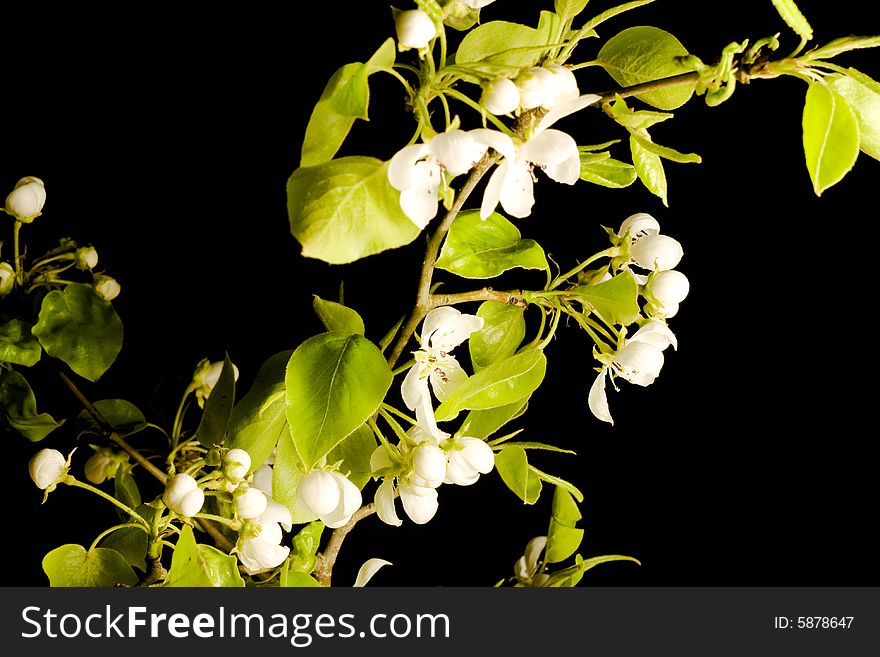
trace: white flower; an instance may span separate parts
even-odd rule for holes
[[[404,510],[413,522],[417,524],[425,524],[433,518],[439,507],[437,489],[424,487],[403,481],[398,489]]]
[[[653,217],[646,213],[637,213],[630,216],[623,221],[617,233],[618,237],[624,237],[628,232],[633,242],[647,235],[658,234],[660,230],[659,222]]]
[[[553,76],[553,83],[550,89],[549,100],[550,104],[543,106],[549,108],[557,105],[562,102],[574,100],[579,96],[579,91],[578,84],[573,72],[567,67],[557,64],[550,64],[545,67]]]
[[[660,234],[648,234],[634,242],[631,248],[631,255],[633,262],[644,269],[660,271],[675,269],[683,257],[683,249],[680,243],[672,237]]]
[[[464,486],[474,484],[481,474],[488,474],[494,467],[494,452],[488,444],[481,439],[467,437],[453,439],[452,444],[447,453],[448,463],[446,474],[445,483],[455,484]]]
[[[75,253],[75,264],[78,269],[83,270],[92,270],[97,266],[98,260],[98,253],[93,246],[78,248]]]
[[[504,77],[498,77],[488,83],[484,86],[480,101],[481,105],[489,112],[495,115],[504,115],[512,113],[520,106],[520,93],[516,84],[508,78]]]
[[[282,538],[281,529],[277,523],[269,522],[262,523],[258,521],[255,528],[256,534],[252,536],[246,536],[247,532],[242,532],[236,545],[235,551],[244,568],[245,572],[252,575],[278,567],[286,560],[290,552],[290,547],[280,545]]]
[[[413,472],[409,480],[415,485],[430,488],[438,488],[443,482],[447,473],[447,456],[445,452],[434,444],[424,443],[414,448],[411,454]]]
[[[111,301],[117,297],[121,291],[121,287],[115,279],[109,276],[99,274],[94,276],[94,288],[97,294],[106,301]]]
[[[649,290],[650,294],[659,305],[664,308],[677,305],[686,298],[689,292],[689,281],[685,275],[675,270],[665,270],[657,273],[649,282]]]
[[[419,228],[424,228],[437,213],[439,191],[445,175],[448,180],[469,171],[476,162],[480,160],[487,150],[487,145],[475,139],[470,133],[457,129],[435,135],[429,142],[404,147],[393,156],[389,163],[387,175],[391,185],[400,192],[400,206],[405,215]]]
[[[396,32],[398,39],[398,44],[401,51],[408,49],[421,49],[427,47],[431,40],[437,36],[437,29],[429,15],[420,9],[399,12],[396,21]]]
[[[102,447],[96,450],[94,454],[87,460],[84,466],[84,473],[88,481],[95,484],[100,484],[109,478],[114,476],[120,464],[120,460],[112,449]]]
[[[239,448],[234,448],[227,451],[223,458],[223,472],[228,479],[235,482],[242,480],[249,472],[252,462],[248,452]]]
[[[29,462],[29,473],[31,478],[39,489],[44,490],[53,488],[56,483],[66,472],[67,466],[65,457],[59,451],[52,449],[41,449]]]
[[[43,181],[35,177],[24,177],[17,182],[15,188],[6,198],[5,207],[6,212],[13,216],[18,220],[29,224],[42,210],[46,200],[46,193]]]
[[[404,402],[410,410],[415,410],[418,423],[434,436],[439,432],[435,420],[429,386],[440,401],[444,401],[467,377],[457,360],[450,352],[470,337],[473,332],[482,328],[485,321],[480,316],[464,314],[450,306],[441,306],[430,311],[423,322],[421,333],[421,349],[415,352],[415,363],[402,382],[401,390]]]
[[[607,364],[602,368],[591,387],[588,397],[588,405],[592,413],[599,419],[613,425],[605,388],[606,379],[610,376],[618,376],[636,385],[647,386],[654,382],[661,370],[664,363],[663,351],[670,345],[677,349],[677,339],[661,319],[651,319],[636,332],[613,356],[607,357]]]
[[[318,470],[313,470],[307,474],[300,480],[296,494],[297,500],[301,507],[307,512],[317,516],[327,527],[335,529],[348,523],[355,511],[360,508],[362,501],[360,490],[353,483],[340,473]]]
[[[268,501],[264,493],[256,488],[252,487],[240,486],[233,495],[233,505],[236,515],[243,519],[253,519],[262,515],[266,510],[268,506]]]
[[[485,191],[480,212],[481,219],[486,219],[493,213],[499,203],[509,215],[520,218],[528,216],[534,203],[533,178],[533,167],[538,166],[554,181],[572,185],[578,180],[580,172],[580,157],[576,141],[566,133],[549,128],[557,121],[596,102],[601,97],[594,95],[587,95],[557,104],[535,125],[531,138],[517,146],[511,138],[500,132],[484,129],[471,131],[472,135],[503,155],[503,159],[490,178]],[[541,69],[551,76],[551,72]]]
[[[15,273],[13,267],[8,263],[4,262],[0,262],[0,297],[5,296],[13,289],[15,281]]]
[[[520,94],[520,105],[522,109],[527,110],[539,107],[551,107],[556,94],[556,82],[553,72],[543,67],[529,67],[518,75],[515,82]]]
[[[183,472],[170,478],[166,484],[163,500],[167,507],[182,516],[191,517],[197,514],[201,509],[204,503],[204,494],[193,477]]]
[[[547,540],[547,536],[539,536],[530,540],[527,545],[523,556],[518,559],[514,566],[514,573],[517,580],[517,586],[532,587],[538,587],[543,585],[547,581],[548,576],[544,574],[539,574],[540,566],[540,561],[546,548]]]
[[[204,358],[198,365],[194,374],[191,386],[195,394],[200,407],[204,407],[204,403],[217,383],[221,374],[223,366],[223,361],[211,362]],[[239,370],[233,363],[233,369],[234,379],[237,381],[239,377]]]

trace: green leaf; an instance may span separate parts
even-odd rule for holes
[[[42,565],[52,587],[97,587],[108,588],[118,585],[133,586],[138,583],[138,578],[123,556],[113,550],[105,548],[95,548],[87,552],[82,545],[68,544],[51,551],[43,558]]]
[[[457,433],[458,436],[479,438],[485,440],[494,434],[509,422],[521,416],[528,404],[528,398],[506,405],[484,410],[475,410],[468,413],[461,427]]]
[[[337,159],[314,166],[302,167],[294,171],[288,182],[288,210],[292,233],[302,245],[302,255],[336,264],[346,263],[412,242],[421,231],[404,213],[399,206],[399,192],[390,185],[387,178],[387,163],[373,158],[355,156]]]
[[[526,328],[523,307],[492,301],[487,301],[482,303],[476,315],[484,319],[483,328],[471,334],[469,341],[469,346],[472,363],[475,371],[481,370],[495,362],[509,357],[516,353],[525,336]]]
[[[543,481],[565,490],[571,494],[576,499],[580,502],[583,502],[584,497],[582,492],[575,486],[569,482],[561,478],[544,472],[530,465],[533,474]]]
[[[288,350],[276,354],[267,359],[260,368],[250,389],[234,406],[230,417],[226,447],[244,449],[251,456],[251,471],[255,470],[265,462],[275,448],[282,436],[288,435],[285,376],[287,364],[293,352]]]
[[[301,508],[296,498],[296,492],[299,482],[303,475],[304,467],[291,438],[289,432],[285,432],[278,440],[273,474],[272,495],[275,500],[284,505],[290,510],[293,524],[307,523],[316,520],[317,516]]]
[[[313,308],[324,326],[329,331],[339,331],[348,334],[358,334],[363,335],[365,331],[363,320],[356,311],[340,303],[325,300],[313,294]]]
[[[37,442],[43,439],[54,430],[62,425],[64,421],[58,422],[50,415],[46,413],[37,413],[36,399],[30,386],[22,375],[13,371],[8,371],[0,374],[0,408],[3,414],[3,418],[10,428],[17,431],[33,442]]]
[[[633,132],[631,136],[637,143],[647,151],[665,159],[679,163],[701,163],[702,159],[698,154],[692,153],[685,154],[671,148],[654,143],[646,131]]]
[[[485,220],[480,219],[479,211],[461,212],[453,222],[435,266],[464,278],[475,279],[492,278],[512,268],[539,269],[547,270],[548,266],[544,252],[538,243],[530,239],[522,239],[519,229],[500,214],[494,213]]]
[[[138,432],[146,428],[147,424],[145,416],[134,404],[123,399],[107,399],[97,401],[93,405],[98,412],[120,436],[124,437]],[[103,430],[86,410],[79,413],[76,421],[81,431],[98,435],[103,435]]]
[[[294,536],[292,541],[295,553],[302,557],[314,556],[319,548],[321,536],[325,527],[322,522],[312,522],[304,527]]]
[[[631,135],[630,144],[633,161],[637,175],[647,189],[657,196],[663,201],[664,205],[668,207],[667,192],[667,181],[661,158],[643,147],[635,138]]]
[[[531,449],[536,450],[547,451],[576,455],[574,451],[543,443],[531,441],[519,441],[509,442],[503,441],[504,445],[507,447],[517,446],[527,450]],[[498,444],[502,441],[493,441],[493,444]]]
[[[347,81],[334,91],[330,99],[331,105],[334,110],[341,114],[367,120],[370,94],[368,80],[369,76],[375,72],[385,69],[389,69],[394,65],[396,52],[394,39],[388,38],[365,64],[358,64],[358,69],[353,71]]]
[[[30,367],[38,362],[42,353],[42,348],[31,332],[31,325],[19,319],[11,319],[0,327],[0,362],[15,364]]]
[[[287,416],[293,442],[305,468],[309,469],[345,438],[362,425],[377,410],[392,382],[392,373],[378,348],[363,336],[332,332],[310,338],[297,348],[289,361],[286,375],[287,403]]]
[[[298,571],[292,570],[288,567],[281,570],[280,587],[285,588],[290,587],[294,588],[315,587],[322,587],[311,575]]]
[[[577,551],[583,539],[584,533],[583,529],[576,528],[576,524],[582,517],[578,508],[570,493],[562,488],[556,487],[554,494],[545,557],[546,563],[558,563],[567,559]]]
[[[631,324],[639,317],[638,292],[638,285],[630,272],[624,271],[609,280],[599,284],[590,286],[578,286],[571,291],[576,294],[590,306],[599,315],[612,324],[620,324],[624,326]]]
[[[356,118],[368,119],[369,91],[368,79],[374,72],[393,66],[395,55],[394,40],[388,38],[366,64],[352,63],[340,67],[329,80],[320,98],[312,112],[305,134],[301,154],[301,166],[306,167],[318,165],[331,160],[338,151],[351,129]]]
[[[874,158],[880,160],[880,86],[875,81],[853,69],[849,69],[849,75],[831,78],[826,78],[833,91],[843,98],[856,117],[859,130],[859,146],[861,151]]]
[[[203,446],[210,449],[216,445],[223,445],[234,404],[235,390],[235,382],[234,367],[226,354],[218,380],[205,403],[204,409],[197,432],[197,437]]]
[[[508,358],[494,363],[470,377],[455,390],[436,410],[436,419],[442,421],[454,419],[462,410],[487,409],[507,405],[527,398],[540,386],[546,371],[546,358],[540,349],[530,348]]]
[[[126,469],[122,467],[117,469],[114,479],[114,497],[126,505],[133,509],[140,507],[142,502],[140,492],[136,482],[132,475],[124,470]],[[127,513],[124,519],[129,519]]]
[[[575,565],[552,574],[545,585],[547,587],[573,587],[577,585],[582,578],[585,572],[601,564],[616,561],[630,561],[635,563],[641,565],[638,560],[628,556],[618,555],[606,555],[590,558],[586,560],[577,555]]]
[[[70,284],[63,291],[53,290],[43,300],[37,325],[32,329],[33,335],[38,339],[48,354],[67,363],[74,372],[91,381],[97,381],[110,367],[121,350],[123,337],[123,326],[112,305],[97,295],[90,285]]]
[[[807,166],[815,193],[819,196],[827,189],[837,183],[848,173],[855,163],[859,152],[859,127],[856,117],[842,96],[822,82],[816,82],[809,85],[803,115],[803,143]]]
[[[506,447],[495,455],[495,466],[505,484],[526,504],[534,504],[539,498],[542,488],[542,483],[530,470],[525,450],[519,447]]]
[[[236,557],[228,555],[211,546],[196,543],[192,528],[185,524],[179,536],[172,556],[171,567],[164,586],[171,587],[245,587],[244,581],[239,573]]]
[[[535,66],[543,57],[552,27],[548,12],[542,11],[538,29],[515,23],[504,21],[491,21],[471,30],[463,39],[455,55],[455,64],[464,65],[479,62],[487,62],[511,69]]]
[[[611,104],[612,112],[612,117],[616,122],[630,130],[645,130],[657,124],[673,118],[673,114],[665,112],[660,112],[645,110],[636,111],[629,108],[623,98],[619,98]]]
[[[799,9],[793,0],[772,0],[773,4],[782,18],[791,29],[803,39],[806,41],[812,40],[813,36],[812,28],[806,18]]]
[[[562,20],[568,20],[574,18],[584,10],[587,5],[589,0],[554,0],[554,6],[555,12],[559,15]]]
[[[610,188],[623,188],[632,184],[638,177],[635,168],[630,164],[611,158],[606,158],[599,161],[590,161],[582,152],[580,168],[580,179],[595,184]]]
[[[327,463],[343,462],[340,471],[348,477],[361,490],[371,478],[370,457],[378,445],[374,434],[370,427],[364,424],[347,437],[327,454]]]
[[[111,549],[119,553],[133,567],[145,572],[147,571],[146,557],[149,541],[148,534],[138,527],[124,527],[109,534],[101,540],[100,547]],[[149,524],[153,521],[156,510],[148,505],[140,505],[135,509]]]
[[[836,39],[821,47],[803,54],[800,58],[812,61],[832,58],[843,53],[858,49],[880,47],[880,36],[849,36]]]
[[[597,61],[619,85],[626,87],[688,72],[688,68],[677,59],[687,56],[688,52],[677,38],[665,31],[651,26],[636,26],[624,30],[607,41],[598,54]],[[640,94],[636,97],[650,105],[662,110],[672,110],[686,103],[692,95],[695,83]]]

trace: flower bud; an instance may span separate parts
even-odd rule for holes
[[[425,443],[415,448],[412,453],[413,483],[430,488],[436,488],[441,485],[446,475],[447,459],[445,452],[437,446]]]
[[[425,48],[437,34],[436,26],[428,14],[421,10],[417,9],[400,12],[396,20],[396,31],[400,50]]]
[[[6,296],[13,289],[15,281],[15,273],[13,267],[8,263],[4,262],[0,262],[0,297]]]
[[[255,536],[248,536],[246,532],[242,532],[236,545],[235,550],[246,572],[251,575],[273,569],[282,564],[289,555],[290,548],[279,544],[282,537],[277,523],[260,523],[259,528]]]
[[[446,483],[450,483],[464,486],[474,484],[478,479],[480,474],[488,474],[494,467],[494,452],[488,444],[481,440],[469,437],[455,439],[453,447],[448,453],[449,465],[447,469]]]
[[[657,273],[650,282],[650,293],[654,298],[655,301],[664,307],[678,304],[686,298],[689,292],[689,281],[685,275],[675,270],[668,270]]]
[[[551,88],[551,95],[550,100],[551,106],[567,100],[571,100],[579,96],[579,91],[578,84],[573,72],[567,67],[557,64],[551,64],[545,67],[553,76],[553,84]]]
[[[348,478],[337,472],[330,473],[336,482],[339,492],[339,505],[329,513],[325,514],[319,516],[321,521],[329,528],[334,529],[344,526],[348,523],[354,513],[361,507],[362,501],[362,497],[360,491],[356,485],[351,482]]]
[[[683,256],[683,249],[680,243],[675,239],[665,235],[655,234],[650,234],[641,238],[631,246],[631,254],[633,261],[639,266],[645,269],[650,269],[661,271],[674,269],[679,263]]]
[[[168,508],[181,516],[192,517],[200,511],[204,503],[204,494],[193,477],[183,472],[168,479],[163,497],[163,500]]]
[[[59,451],[52,449],[42,449],[29,461],[29,474],[34,482],[42,491],[53,487],[59,478],[65,474],[66,470],[66,459]]]
[[[84,471],[86,479],[94,484],[100,484],[109,478],[115,476],[120,464],[120,460],[112,449],[104,448],[99,448],[95,452],[86,462],[84,466]]]
[[[340,491],[336,480],[329,471],[313,470],[304,476],[297,485],[296,497],[299,504],[306,512],[319,516],[319,517],[329,513],[338,507],[340,502]]]
[[[637,385],[644,386],[650,385],[659,374],[664,362],[664,358],[662,350],[651,344],[639,341],[630,341],[624,345],[614,358],[614,363],[619,375],[628,381]]]
[[[86,271],[94,269],[98,262],[98,253],[93,246],[78,248],[75,253],[75,265],[78,269]]]
[[[111,301],[119,295],[121,288],[119,284],[114,278],[104,275],[99,274],[94,276],[94,288],[97,294],[106,301]]]
[[[12,192],[6,197],[5,210],[21,222],[29,223],[41,212],[46,200],[46,194],[43,181],[35,177],[26,177],[19,180]]]
[[[632,215],[623,221],[617,233],[618,237],[623,237],[628,231],[633,241],[635,241],[647,235],[656,234],[660,233],[660,226],[658,221],[650,215],[646,213],[637,213]]]
[[[239,481],[245,477],[249,471],[252,463],[250,456],[247,451],[239,448],[234,448],[227,451],[223,458],[223,471],[226,477],[233,481]]]
[[[204,358],[198,365],[194,374],[191,385],[195,393],[200,407],[204,407],[204,403],[217,383],[222,372],[224,361],[211,362]],[[233,363],[233,370],[234,380],[238,381],[239,375],[239,370]]]
[[[433,488],[427,488],[414,485],[408,482],[403,482],[399,488],[400,497],[402,501],[404,510],[413,522],[417,524],[424,524],[431,520],[436,513],[439,507],[437,490]]]
[[[266,510],[268,505],[268,501],[266,497],[259,489],[250,487],[241,487],[235,491],[233,498],[233,506],[236,514],[243,519],[252,519],[261,516]]]
[[[550,107],[553,103],[556,86],[556,81],[552,72],[542,67],[533,67],[525,69],[517,78],[515,82],[520,94],[520,104],[523,110],[532,109],[541,106]]]
[[[520,93],[516,84],[508,78],[504,77],[498,77],[488,83],[484,86],[480,101],[481,105],[490,113],[496,115],[505,115],[513,112],[520,106]]]

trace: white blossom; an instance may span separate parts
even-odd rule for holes
[[[633,242],[647,235],[656,234],[660,233],[660,226],[658,221],[652,216],[646,213],[637,213],[630,216],[623,221],[617,233],[618,237],[624,237],[628,232]]]
[[[490,81],[484,86],[480,101],[481,105],[489,112],[495,115],[505,115],[514,112],[520,105],[520,91],[516,84],[510,79],[502,76]]]
[[[523,556],[518,559],[514,566],[514,572],[517,582],[516,586],[533,587],[538,587],[543,585],[549,577],[545,574],[539,574],[542,556],[546,548],[547,540],[547,536],[539,536],[530,540],[526,547]]]
[[[27,223],[33,220],[43,209],[46,199],[46,193],[43,181],[35,177],[24,177],[17,182],[14,189],[7,197],[5,203],[5,209],[7,213],[13,216],[18,220]]]
[[[421,333],[421,349],[414,352],[415,362],[402,382],[401,389],[404,402],[409,409],[415,411],[418,423],[434,436],[439,432],[434,415],[430,389],[441,402],[448,398],[457,387],[466,380],[467,376],[456,359],[450,352],[470,337],[473,332],[482,329],[484,321],[481,317],[462,313],[452,306],[441,306],[430,311],[423,322]]]
[[[396,21],[396,32],[398,39],[398,44],[401,51],[408,49],[421,49],[427,47],[432,39],[436,37],[437,31],[435,24],[428,14],[419,9],[399,12]]]
[[[112,449],[103,447],[97,449],[87,460],[84,466],[84,473],[87,480],[94,484],[100,484],[115,475],[121,463],[120,459]]]
[[[261,523],[257,520],[255,529],[256,534],[252,536],[240,535],[236,545],[235,551],[246,572],[251,575],[257,574],[280,566],[288,558],[290,551],[289,547],[280,545],[282,538],[279,524],[271,522]]]
[[[577,81],[571,69],[565,66],[557,64],[550,64],[545,67],[553,76],[553,82],[549,96],[550,105],[544,105],[548,109],[566,101],[570,101],[576,99],[579,95],[579,90]]]
[[[15,283],[15,272],[13,266],[5,262],[0,262],[0,297],[5,296],[11,292]]]
[[[109,302],[116,298],[121,293],[121,286],[114,278],[102,274],[94,275],[94,288],[96,293],[103,299]]]
[[[678,305],[687,297],[690,287],[689,282],[686,276],[680,272],[675,270],[665,270],[657,273],[649,282],[649,290],[650,294],[659,305],[664,308]]]
[[[410,478],[411,482],[416,485],[429,488],[438,488],[443,482],[447,473],[447,455],[442,449],[432,444],[424,443],[414,448],[411,455],[413,472]]]
[[[439,507],[437,489],[424,487],[405,481],[399,485],[399,492],[404,510],[411,520],[417,524],[425,524],[433,518]]]
[[[94,247],[89,246],[78,248],[75,253],[75,266],[79,269],[84,271],[93,269],[97,266],[98,260],[98,253]]]
[[[439,191],[445,174],[447,180],[467,172],[480,160],[487,150],[487,145],[474,138],[471,133],[456,129],[438,134],[427,142],[406,146],[395,154],[390,161],[387,174],[390,184],[401,193],[399,203],[404,214],[419,228],[424,228],[437,213]]]
[[[520,107],[524,110],[533,109],[539,107],[551,107],[557,91],[556,82],[553,72],[544,67],[532,67],[524,69],[517,77],[515,83],[519,91],[520,99]]]
[[[181,516],[191,517],[197,514],[203,506],[205,497],[196,480],[187,473],[179,473],[170,478],[166,484],[163,500],[167,507]]]
[[[262,515],[266,510],[268,506],[268,501],[266,495],[260,490],[254,487],[248,487],[245,484],[237,489],[233,496],[233,507],[237,516],[243,519],[253,519]]]
[[[481,205],[480,214],[482,219],[488,218],[495,210],[499,203],[509,215],[520,218],[528,216],[534,204],[534,183],[533,170],[537,165],[549,178],[562,183],[572,185],[580,178],[580,157],[576,142],[569,134],[549,128],[557,121],[596,102],[601,97],[594,95],[586,95],[557,104],[536,125],[530,138],[519,144],[501,132],[485,129],[470,131],[473,136],[501,154],[503,158],[489,179]],[[542,68],[551,77],[551,73]]]
[[[474,484],[481,474],[489,474],[494,467],[494,453],[491,447],[484,441],[476,438],[463,437],[453,439],[452,444],[447,452],[448,462],[446,473],[445,483],[455,484],[464,486]]]
[[[53,488],[59,478],[63,476],[66,472],[67,466],[65,457],[58,450],[50,449],[41,449],[29,462],[29,473],[31,478],[39,489],[44,490]]]
[[[223,458],[223,471],[225,476],[233,482],[237,482],[243,479],[248,473],[251,467],[252,461],[248,452],[239,448],[233,448],[226,452]]]
[[[631,248],[631,255],[633,262],[644,269],[662,271],[674,269],[679,263],[683,256],[683,249],[680,243],[672,237],[660,234],[648,234],[636,241]]]
[[[301,479],[297,488],[296,497],[303,510],[316,516],[328,527],[334,529],[347,524],[356,510],[360,508],[362,501],[360,490],[350,480],[340,473],[320,470],[312,470]]]

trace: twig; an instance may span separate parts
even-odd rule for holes
[[[331,586],[332,570],[344,540],[358,522],[376,512],[376,506],[374,502],[362,507],[355,512],[348,523],[334,531],[324,551],[320,556],[319,562],[312,574],[322,586]]]

